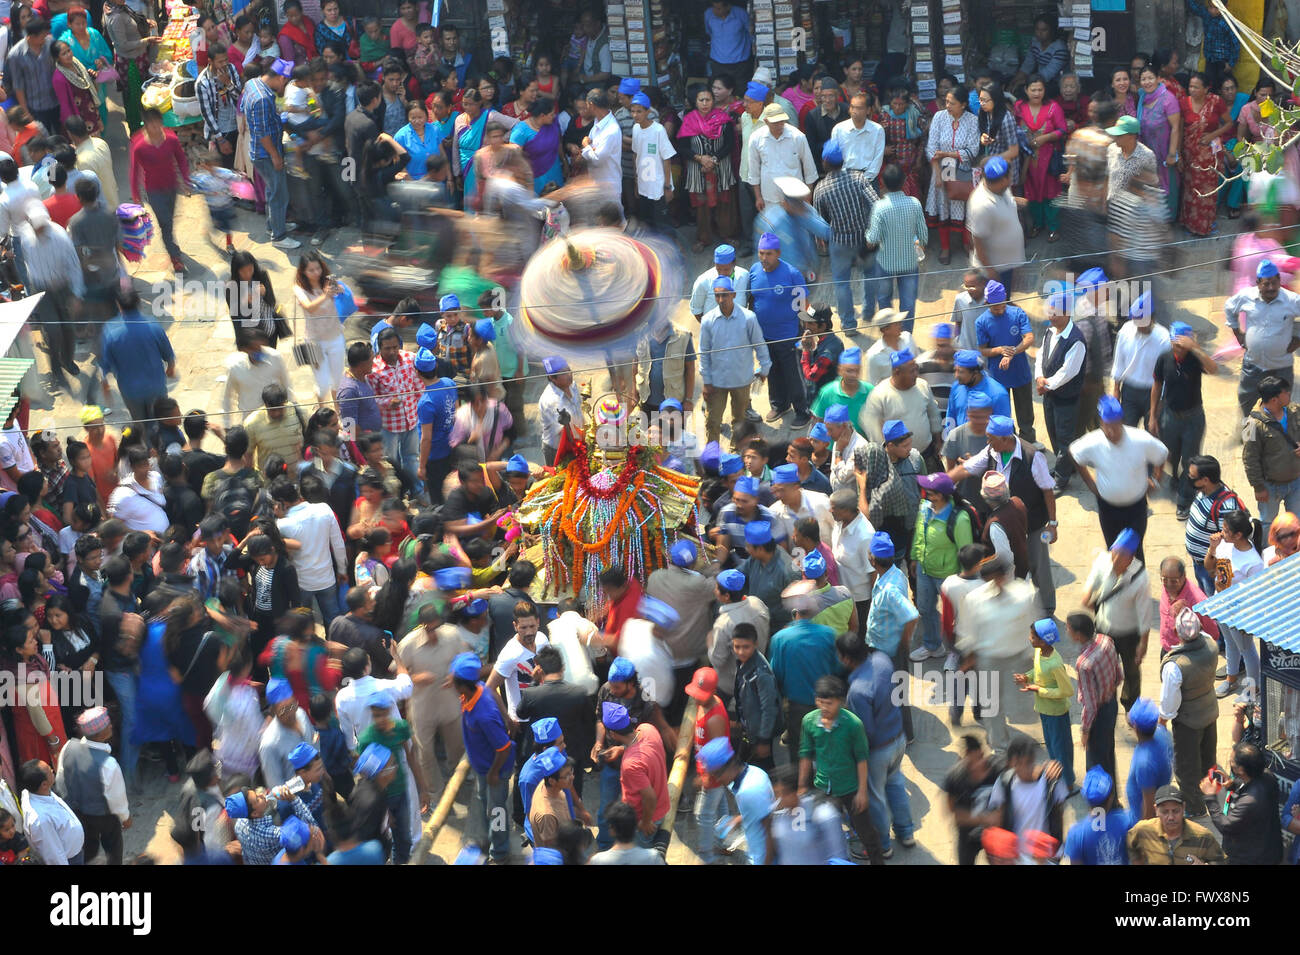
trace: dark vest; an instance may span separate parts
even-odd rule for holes
[[[1043,493],[1034,480],[1031,470],[1034,455],[1038,453],[1036,449],[1020,440],[1021,457],[1013,459],[1007,478],[1010,495],[1019,498],[1026,509],[1029,533],[1041,530],[1046,524],[1048,517]],[[990,468],[996,469],[1001,457],[991,447],[986,450]]]
[[[83,741],[73,740],[65,746],[60,756],[62,762],[63,786],[60,795],[78,816],[100,816],[109,814],[101,773],[103,765],[112,758],[111,754],[92,747]]]
[[[1049,378],[1060,370],[1068,353],[1075,343],[1086,343],[1083,335],[1077,325],[1072,324],[1068,335],[1062,339],[1053,328],[1050,340],[1043,346],[1048,349],[1044,363],[1044,376]],[[1085,378],[1082,365],[1078,373],[1059,388],[1048,392],[1053,401],[1063,402],[1077,400],[1082,390]]]
[[[1161,660],[1161,672],[1166,663],[1172,660],[1182,669],[1182,699],[1175,721],[1193,729],[1203,729],[1214,724],[1218,715],[1218,700],[1213,691],[1217,661],[1217,648],[1202,634],[1192,641],[1184,642],[1168,651]]]
[[[990,514],[982,532],[982,542],[992,553],[991,529],[993,524],[1001,524],[1008,539],[1013,556],[1015,577],[1019,579],[1027,578],[1029,571],[1027,544],[1028,525],[1025,505],[1014,497]]]

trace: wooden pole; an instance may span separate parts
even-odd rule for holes
[[[668,788],[669,810],[663,821],[663,827],[671,836],[681,792],[684,786],[689,770],[692,756],[695,724],[698,716],[698,706],[695,700],[689,698],[678,732],[678,745],[668,777]]]
[[[467,756],[463,756],[445,787],[442,796],[429,821],[423,828],[420,840],[408,864],[419,865],[426,864],[431,855],[434,843],[451,810],[453,804],[468,775],[470,767]]]

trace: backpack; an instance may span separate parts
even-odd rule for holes
[[[946,531],[950,541],[955,543],[954,527],[960,513],[966,513],[970,522],[973,540],[980,540],[982,533],[982,522],[974,506],[963,498],[959,493],[954,493],[951,499],[952,506],[946,522]]]
[[[242,540],[248,533],[253,516],[254,508],[253,496],[245,483],[232,475],[227,475],[219,484],[213,502],[213,510],[224,517],[231,531],[238,540]]]

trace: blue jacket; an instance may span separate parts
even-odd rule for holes
[[[876,650],[849,676],[846,705],[862,722],[871,748],[881,747],[894,740],[903,730],[902,710],[892,701],[894,664],[884,652]]]
[[[167,335],[155,320],[135,310],[116,317],[104,325],[98,364],[105,375],[112,374],[116,377],[119,391],[125,399],[133,400],[164,396],[167,391],[166,367],[175,361],[175,354]]]
[[[817,680],[824,675],[839,675],[842,671],[835,645],[836,634],[832,628],[806,619],[797,619],[772,637],[770,647],[770,664],[777,681],[777,687],[783,698],[809,707],[815,703],[814,687]]]

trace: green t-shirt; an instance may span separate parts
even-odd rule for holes
[[[401,764],[403,744],[412,738],[409,722],[396,718],[387,732],[382,731],[373,723],[358,736],[357,742],[358,752],[363,751],[370,743],[378,743],[388,748],[395,756],[398,764],[396,773],[385,794],[389,796],[399,796],[405,789],[404,771]]]
[[[842,386],[842,379],[837,378],[822,387],[816,397],[811,412],[817,418],[824,419],[826,410],[837,403],[847,405],[849,412],[849,420],[855,429],[860,430],[859,417],[861,410],[872,390],[872,386],[864,381],[860,382],[858,390],[853,396],[845,395]]]
[[[833,728],[828,729],[822,725],[820,711],[815,708],[803,717],[799,757],[813,759],[815,766],[814,787],[833,796],[843,796],[855,793],[858,788],[857,764],[868,759],[868,744],[862,721],[845,707],[841,708]]]

